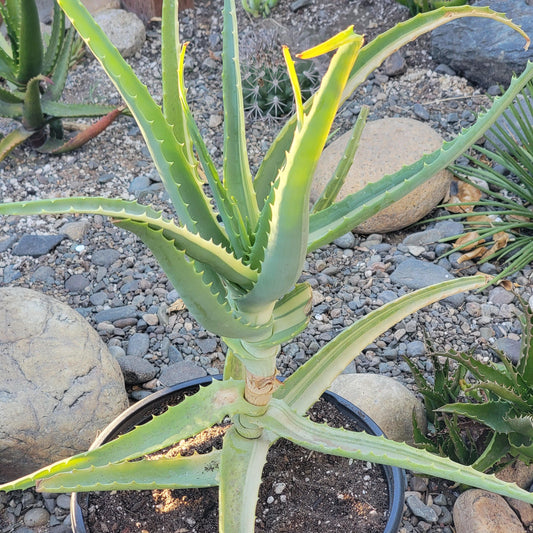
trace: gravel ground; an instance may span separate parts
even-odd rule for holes
[[[140,399],[164,384],[221,371],[226,350],[217,338],[202,330],[185,310],[167,312],[178,296],[157,264],[137,238],[117,228],[100,216],[70,216],[66,217],[3,217],[0,221],[0,285],[23,286],[47,293],[75,308],[94,326],[115,356],[132,355],[154,370],[148,378],[129,385],[131,399]],[[441,258],[447,247],[412,235],[433,226],[421,225],[413,229],[388,235],[348,236],[309,255],[302,278],[314,286],[314,306],[309,329],[284,347],[278,360],[281,373],[287,376],[328,341],[358,318],[411,289],[390,277],[402,262],[415,259],[426,265],[436,262],[457,276],[478,271],[473,263],[456,264],[457,256]],[[0,165],[0,197],[3,202],[48,197],[85,195],[142,199],[164,209],[169,206],[138,129],[129,118],[121,118],[97,139],[75,153],[52,158],[21,147]],[[438,303],[405,319],[365,350],[346,371],[381,373],[394,377],[414,390],[412,375],[400,356],[409,355],[428,376],[433,366],[425,354],[424,335],[429,335],[436,349],[466,350],[475,347],[480,357],[490,357],[490,345],[520,339],[517,303],[513,296],[497,288],[447,302]],[[363,103],[371,106],[370,120],[390,115],[424,119],[447,139],[474,120],[474,114],[490,101],[483,92],[430,59],[425,38],[405,48],[406,72],[392,77],[382,68],[354,94],[341,111],[337,125],[341,133],[352,125]],[[220,69],[220,1],[197,1],[197,9],[183,13],[182,36],[192,42],[187,61],[188,96],[212,155],[220,162],[222,139]],[[299,33],[303,41],[347,26],[346,12],[360,10],[358,20],[370,38],[407,16],[407,11],[392,0],[378,2],[310,1],[307,7],[293,14],[285,0],[271,19],[254,21],[238,10],[244,47],[250,47],[265,28],[278,28],[283,37]],[[68,531],[67,498],[37,495],[31,490],[11,495],[0,494],[0,532]],[[454,495],[441,483],[412,478],[409,487],[440,514],[438,521],[406,506],[403,532],[452,532],[450,509]],[[119,98],[95,61],[88,57],[71,72],[64,97],[70,101],[91,100],[119,104]],[[147,41],[141,53],[132,58],[131,65],[155,96],[160,96],[160,25],[156,21],[149,26]],[[280,125],[274,121],[249,121],[248,132],[251,163],[255,168]],[[50,252],[35,255],[35,242],[25,243],[24,235],[65,235],[49,244]],[[532,269],[528,268],[514,278],[525,298],[530,297]],[[483,271],[496,273],[498,265],[486,265]],[[5,133],[11,124],[0,124]],[[136,307],[132,317],[127,306]]]

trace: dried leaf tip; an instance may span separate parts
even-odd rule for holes
[[[352,43],[359,43],[359,48],[361,47],[364,41],[364,36],[355,33],[352,25],[345,30],[339,33],[322,43],[296,55],[300,59],[310,59],[330,52],[344,45]]]

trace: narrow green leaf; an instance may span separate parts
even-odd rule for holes
[[[75,469],[70,472],[61,473],[38,481],[37,486],[39,491],[48,493],[61,492],[81,492],[96,491],[174,489],[211,487],[218,485],[218,470],[221,452],[215,449],[207,454],[168,458],[160,458],[156,460],[143,459],[139,461],[114,463],[98,467],[92,466],[82,470]]]
[[[208,199],[204,194],[200,183],[181,146],[175,139],[173,129],[164,118],[160,107],[154,102],[147,89],[134,74],[132,70],[93,19],[79,0],[57,0],[81,36],[98,59],[124,99],[136,119],[166,189],[181,221],[190,231],[199,233],[207,238],[212,237],[215,242],[226,245],[227,239],[215,216]]]
[[[350,326],[317,352],[314,356],[290,376],[274,394],[275,398],[282,399],[298,413],[303,414],[320,396],[330,385],[336,376],[369,344],[388,329],[410,314],[430,304],[457,293],[482,287],[487,284],[488,278],[484,276],[472,276],[443,282],[418,290],[397,299],[373,311]]]
[[[322,193],[313,206],[312,212],[318,212],[328,207],[334,203],[345,181],[347,175],[352,165],[366,121],[369,111],[368,105],[362,107],[342,156],[331,179],[330,179]]]
[[[19,44],[18,66],[17,73],[17,81],[22,84],[28,83],[32,79],[40,75],[43,62],[43,45],[38,10],[35,1],[31,1],[25,0],[20,3],[20,21]]]
[[[259,212],[253,187],[246,146],[244,109],[241,78],[239,67],[239,58],[235,0],[224,0],[223,52],[223,88],[224,110],[224,157],[223,168],[224,184],[229,196],[234,198],[242,217],[249,228],[254,229],[257,223]]]
[[[253,310],[281,297],[295,284],[299,277],[306,254],[309,213],[309,196],[314,170],[326,141],[338,107],[340,95],[347,80],[347,76],[362,44],[363,37],[354,34],[354,39],[340,48],[334,56],[315,96],[313,105],[305,117],[301,128],[296,132],[284,166],[278,177],[269,202],[262,210],[260,224],[258,228],[259,232],[265,231],[266,235],[258,234],[253,252],[263,256],[258,279],[252,290],[239,301],[239,305],[246,310]],[[279,276],[281,270],[285,275]]]
[[[449,413],[453,413],[464,416],[482,423],[499,433],[508,433],[513,430],[506,420],[512,410],[512,406],[509,403],[501,401],[488,401],[480,404],[469,404],[459,403],[449,404],[441,407],[439,411]]]
[[[71,26],[68,30],[66,36],[64,36],[51,76],[52,83],[48,88],[46,92],[46,98],[55,101],[59,100],[61,98],[65,85],[70,65],[72,47],[76,33],[75,29]]]
[[[283,401],[272,400],[267,413],[260,418],[261,424],[270,431],[299,445],[318,452],[407,468],[412,471],[446,479],[471,486],[482,488],[503,495],[533,503],[533,494],[519,488],[514,484],[504,482],[491,475],[487,475],[477,471],[470,467],[453,462],[447,458],[438,456],[420,449],[389,440],[382,436],[378,437],[362,432],[354,432],[313,423],[289,408]]]
[[[183,79],[180,75],[178,64],[178,57],[182,47],[179,39],[178,2],[174,0],[167,0],[162,5],[161,55],[163,101],[163,111],[165,118],[173,128],[175,139],[184,146],[184,152],[190,164],[195,166],[196,162],[194,157],[193,148],[185,116],[178,93],[179,90],[185,91],[183,84]]]
[[[65,33],[65,17],[58,4],[54,1],[53,10],[53,18],[50,38],[43,59],[42,73],[47,76],[49,76],[53,70],[63,42],[65,38],[64,31]]]
[[[33,78],[28,82],[24,102],[22,123],[25,129],[32,131],[38,130],[44,127],[46,123],[41,106],[40,82],[43,78],[40,75]]]
[[[16,104],[21,103],[25,100],[24,99],[22,95],[16,94],[2,87],[0,87],[0,100],[3,103],[12,104]]]
[[[253,531],[255,527],[255,512],[262,470],[265,463],[268,449],[272,441],[264,436],[257,439],[247,439],[240,436],[233,426],[225,435],[220,466],[219,527],[220,532],[235,533],[247,533]]]
[[[41,103],[43,112],[50,116],[62,118],[94,117],[104,115],[111,112],[116,109],[116,106],[97,104],[71,104],[43,99]]]
[[[508,439],[506,434],[499,433],[495,432],[484,451],[482,453],[471,466],[475,469],[483,472],[490,468],[504,457],[509,451],[510,447]]]
[[[17,129],[12,131],[8,134],[0,139],[0,162],[16,147],[33,135],[35,132],[26,130],[22,128]]]

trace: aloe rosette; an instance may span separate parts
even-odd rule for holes
[[[451,162],[482,135],[533,74],[531,65],[469,130],[418,162],[335,204],[335,193],[345,171],[338,168],[318,210],[309,213],[309,192],[313,173],[339,106],[367,76],[400,46],[447,21],[466,16],[481,16],[500,21],[520,31],[509,19],[486,8],[450,8],[424,14],[399,25],[368,44],[351,27],[321,45],[299,55],[303,59],[334,51],[330,66],[314,96],[303,105],[292,56],[287,48],[282,49],[295,95],[295,112],[274,142],[254,178],[247,158],[234,0],[224,1],[223,91],[224,95],[224,160],[221,174],[215,167],[187,103],[183,72],[186,44],[178,41],[177,1],[163,2],[162,32],[163,107],[159,107],[78,0],[58,1],[120,92],[140,128],[175,212],[176,220],[137,202],[99,198],[69,198],[0,204],[0,215],[91,213],[109,216],[115,225],[133,232],[149,247],[198,323],[222,338],[228,347],[223,382],[214,382],[150,422],[97,449],[66,459],[18,480],[0,486],[0,490],[22,489],[33,485],[48,492],[203,486],[220,486],[220,532],[253,532],[255,503],[268,448],[281,436],[312,450],[404,467],[533,502],[533,496],[512,485],[432,454],[378,437],[322,426],[307,419],[305,413],[350,361],[379,335],[411,313],[444,297],[486,285],[485,275],[448,281],[407,295],[372,312],[339,334],[282,384],[276,378],[276,359],[281,343],[290,340],[306,327],[311,306],[311,287],[299,280],[307,252],[331,241],[395,201]],[[227,415],[233,419],[222,448],[200,456],[174,458],[154,468],[147,460],[130,461],[197,433],[221,421]],[[361,124],[356,125],[346,156],[353,155]],[[211,191],[207,196],[203,189],[203,175]]]
[[[0,78],[6,82],[0,89],[0,115],[21,122],[20,126],[0,139],[0,160],[4,159],[11,150],[25,141],[29,141],[34,148],[47,153],[63,153],[77,148],[97,135],[119,116],[123,109],[107,105],[85,104],[69,104],[59,101],[65,85],[69,68],[76,45],[76,33],[73,27],[66,29],[64,12],[54,3],[53,21],[49,38],[43,39],[37,6],[35,0],[7,0],[0,4],[0,14],[7,29],[7,40],[0,34]],[[104,115],[101,119],[68,140],[65,135],[62,122],[63,118],[97,117]]]

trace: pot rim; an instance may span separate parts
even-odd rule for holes
[[[222,374],[213,376],[206,376],[182,382],[153,393],[132,405],[107,425],[94,441],[89,449],[91,450],[101,445],[125,427],[131,427],[146,419],[145,411],[156,403],[164,400],[168,397],[185,389],[209,384],[214,379],[222,379]],[[379,465],[383,470],[387,484],[388,491],[389,509],[388,518],[383,533],[394,533],[398,531],[403,512],[406,482],[405,470],[400,468],[387,465]],[[359,408],[344,398],[326,389],[322,396],[336,407],[345,415],[356,418],[367,433],[377,436],[384,436],[383,431],[372,418]],[[80,504],[80,498],[88,497],[88,493],[79,493],[73,492],[71,495],[70,514],[73,533],[88,533],[85,524]]]

